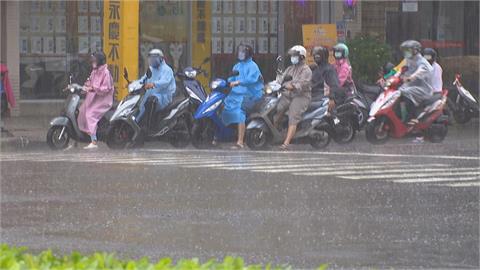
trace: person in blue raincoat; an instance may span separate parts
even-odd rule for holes
[[[172,101],[176,88],[176,84],[174,74],[172,69],[165,61],[163,52],[159,49],[153,49],[149,52],[148,57],[149,67],[152,73],[151,78],[147,79],[145,85],[146,92],[141,103],[138,114],[136,117],[137,124],[141,121],[145,112],[145,106],[148,101],[152,102],[151,97],[156,98],[156,111],[160,111],[169,105]],[[138,80],[144,80],[146,75],[145,75]]]
[[[252,46],[240,44],[237,49],[237,58],[239,62],[233,66],[233,71],[239,71],[238,75],[230,77],[229,80],[232,90],[226,98],[224,102],[224,109],[222,113],[222,120],[225,125],[238,124],[238,136],[237,141],[233,148],[240,149],[244,147],[245,124],[246,118],[246,111],[252,108],[255,104],[263,95],[263,78],[258,66],[253,60],[253,50]]]

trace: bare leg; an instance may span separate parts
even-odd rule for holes
[[[288,146],[293,138],[295,134],[297,126],[295,125],[289,125],[287,133],[287,135],[283,144],[286,146]]]
[[[237,145],[243,145],[244,143],[245,130],[246,128],[245,123],[239,123],[238,126],[238,136]]]

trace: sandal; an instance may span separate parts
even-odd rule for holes
[[[240,150],[244,149],[244,144],[238,144],[238,143],[234,145],[230,148],[233,150]]]
[[[289,145],[283,144],[280,146],[279,145],[279,149],[283,151],[288,151],[289,149]]]
[[[408,124],[410,126],[414,126],[419,123],[419,120],[417,119],[413,119],[409,121]]]

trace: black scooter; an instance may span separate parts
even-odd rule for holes
[[[453,99],[449,98],[448,101],[448,107],[454,118],[456,122],[460,124],[464,124],[468,122],[472,117],[478,117],[480,111],[478,102],[475,98],[468,90],[464,88],[460,81],[461,75],[457,74],[453,83],[455,87],[452,92],[456,92],[457,95]]]

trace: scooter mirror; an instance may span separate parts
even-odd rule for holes
[[[279,63],[283,62],[283,57],[280,55],[278,55],[276,59],[276,62]]]
[[[151,78],[152,74],[151,70],[152,69],[148,68],[146,74],[146,76],[148,79]]]
[[[128,82],[128,71],[126,67],[124,67],[123,74],[123,75],[126,81],[127,80]]]

